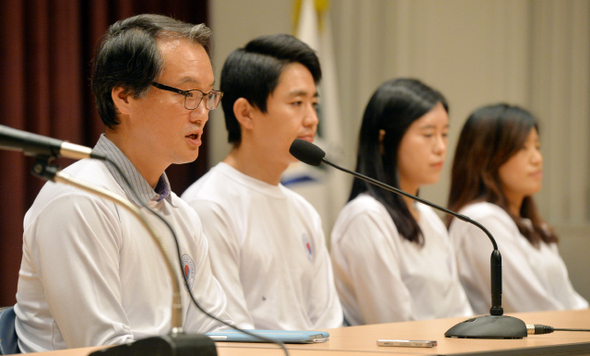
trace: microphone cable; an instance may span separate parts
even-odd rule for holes
[[[143,202],[139,195],[117,164],[108,158],[103,159],[108,162],[115,167],[115,168],[130,189],[135,198],[139,201],[142,207],[146,209],[164,223],[169,231],[170,231],[176,247],[177,257],[181,272],[181,276],[184,276],[184,272],[182,266],[181,252],[177,236],[173,228],[165,218],[148,206],[146,202]],[[284,352],[286,356],[289,356],[289,352],[282,341],[268,338],[240,328],[234,325],[222,320],[211,314],[202,308],[192,293],[191,289],[188,286],[186,278],[182,278],[184,286],[185,285],[193,303],[199,311],[200,311],[210,318],[233,329],[268,343],[273,343],[279,346]]]
[[[590,332],[590,329],[565,328],[555,328],[551,326],[540,324],[526,324],[527,332],[527,334],[532,335],[547,334],[552,333],[555,331],[564,331],[585,332]]]

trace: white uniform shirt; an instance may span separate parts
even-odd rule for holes
[[[219,163],[184,192],[182,198],[197,210],[209,242],[213,272],[226,291],[228,302],[228,312],[237,325],[243,328],[301,330],[338,327],[342,325],[343,315],[335,288],[331,266],[319,215],[305,199],[281,185],[271,185],[243,174],[225,163]]]
[[[421,246],[400,236],[394,222],[384,206],[374,198],[366,194],[362,194],[345,205],[337,219],[331,235],[331,254],[337,288],[343,307],[346,321],[352,325],[357,325],[462,316],[472,316],[472,311],[466,296],[459,282],[453,253],[445,226],[432,209],[417,202],[416,207],[420,213],[419,225],[422,231],[425,243]]]
[[[459,212],[482,224],[493,235],[502,256],[503,304],[504,311],[508,313],[547,310],[580,309],[588,307],[588,303],[574,290],[569,279],[567,269],[559,253],[556,243],[547,244],[542,241],[538,247],[534,247],[520,232],[517,226],[507,213],[497,205],[486,202],[470,204]],[[486,234],[475,226],[454,218],[449,230],[456,253],[460,278],[474,310],[478,314],[489,314],[491,289],[490,282],[490,258],[493,247]]]
[[[43,187],[24,219],[23,256],[19,276],[16,310],[16,328],[21,352],[34,352],[99,345],[120,344],[149,336],[166,334],[171,327],[172,284],[163,258],[151,237],[135,217],[125,209],[111,202],[68,185],[48,182]],[[194,211],[173,193],[166,198],[158,196],[114,144],[103,136],[95,148],[118,162],[144,198],[149,194],[149,206],[165,217],[172,226],[179,240],[184,270],[196,299],[205,310],[227,321],[229,317],[225,311],[226,298],[220,286],[211,273],[207,242],[202,233],[200,222]],[[122,187],[103,162],[88,159],[76,162],[63,170],[73,177],[125,197],[128,187]],[[180,284],[185,331],[199,333],[216,330],[222,324],[209,318],[193,306],[181,276],[179,264],[174,266]],[[154,226],[176,262],[178,258],[171,234],[164,224],[153,215],[142,209],[147,218]],[[159,183],[166,184],[164,192],[169,193],[165,174]]]

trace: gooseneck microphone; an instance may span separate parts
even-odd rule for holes
[[[175,269],[171,253],[167,249],[156,229],[139,207],[133,204],[127,199],[101,187],[88,184],[59,170],[57,166],[49,165],[46,158],[38,158],[32,170],[36,176],[58,183],[66,184],[96,195],[112,202],[128,211],[139,221],[150,236],[163,257],[172,285],[171,329],[169,333],[165,335],[147,337],[131,342],[102,349],[92,352],[88,356],[120,356],[133,355],[137,356],[148,355],[159,355],[164,356],[185,355],[218,356],[214,341],[203,334],[186,333],[183,329],[183,314],[180,290],[180,284],[175,274]],[[170,230],[175,238],[174,231]]]
[[[466,338],[499,339],[507,339],[522,338],[527,336],[527,326],[522,320],[512,317],[503,315],[502,300],[502,272],[501,255],[496,242],[492,235],[484,226],[464,215],[455,212],[391,186],[372,178],[339,166],[325,159],[325,153],[322,149],[310,142],[300,139],[295,139],[290,147],[290,153],[300,161],[313,166],[319,166],[323,163],[384,189],[412,199],[476,226],[488,236],[493,246],[491,257],[491,302],[490,315],[475,317],[462,322],[452,327],[445,333],[445,337]]]
[[[176,277],[174,265],[171,255],[167,250],[156,230],[138,206],[134,205],[127,199],[101,187],[89,184],[60,171],[58,166],[48,163],[52,159],[58,157],[64,157],[76,159],[93,158],[109,161],[118,171],[126,182],[131,188],[133,195],[138,196],[136,191],[114,162],[108,160],[106,156],[96,153],[90,148],[10,128],[0,125],[0,149],[17,150],[36,158],[31,171],[35,176],[57,183],[67,184],[108,200],[127,210],[140,222],[152,239],[164,259],[166,268],[172,282],[171,330],[167,335],[147,337],[132,342],[95,351],[89,355],[112,356],[137,355],[193,355],[214,356],[218,355],[214,341],[205,335],[185,333],[183,329],[183,314],[180,290],[180,284]],[[176,243],[176,235],[167,221],[148,207],[147,209],[163,221],[170,230]]]
[[[87,147],[69,143],[64,141],[26,132],[0,125],[0,149],[21,151],[25,154],[36,158],[31,171],[37,177],[59,183],[67,184],[77,188],[99,196],[123,207],[135,216],[147,231],[163,256],[173,287],[171,319],[171,331],[165,335],[148,337],[129,343],[115,346],[95,351],[89,355],[96,356],[153,355],[193,355],[212,356],[217,355],[215,344],[211,338],[203,334],[193,334],[185,333],[183,329],[183,315],[179,283],[174,272],[174,264],[170,254],[166,249],[159,236],[138,206],[134,205],[127,199],[102,188],[88,184],[60,171],[58,166],[49,163],[53,158],[62,157],[76,159],[91,158],[109,161],[118,172],[129,187],[133,196],[139,197],[137,192],[116,163]],[[264,342],[275,343],[288,355],[288,351],[282,341],[268,338],[237,327],[210,314],[199,305],[189,288],[189,295],[196,308],[209,317],[229,327],[247,334]],[[176,234],[169,222],[160,214],[153,210],[146,203],[140,205],[162,221],[170,231],[176,246],[176,254],[180,263],[180,248]],[[181,278],[185,284],[187,280]]]
[[[48,137],[43,136],[0,125],[0,149],[4,149],[22,151],[25,155],[34,156],[43,156],[51,158],[64,157],[74,159],[93,158],[103,160],[107,158],[102,155],[94,152],[91,148]]]

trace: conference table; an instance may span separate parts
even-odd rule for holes
[[[479,339],[445,338],[444,333],[450,328],[466,318],[448,318],[432,320],[390,323],[326,329],[330,334],[329,340],[323,343],[305,344],[285,344],[291,356],[314,356],[318,355],[335,356],[364,355],[372,354],[377,356],[389,354],[396,355],[590,355],[590,332],[578,331],[556,331],[552,333],[540,335],[530,335],[521,339]],[[553,311],[507,314],[521,319],[527,324],[542,324],[557,328],[580,329],[590,329],[590,309],[575,311]],[[255,355],[266,356],[283,355],[284,351],[274,344],[260,343],[246,343],[216,342],[217,351],[220,356],[251,356]],[[377,346],[376,339],[414,339],[437,340],[437,346],[430,348],[396,347]],[[93,347],[38,353],[44,356],[77,356],[86,355],[101,347]]]

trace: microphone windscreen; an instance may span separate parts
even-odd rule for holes
[[[289,151],[294,157],[303,162],[310,165],[315,166],[320,166],[325,155],[325,153],[322,149],[310,142],[300,139],[295,139],[291,145]]]

